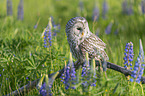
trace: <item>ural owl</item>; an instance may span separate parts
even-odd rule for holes
[[[66,32],[67,38],[70,48],[71,51],[74,57],[75,58],[79,60],[84,60],[85,58],[85,53],[88,52],[89,58],[95,58],[96,60],[100,59],[98,60],[107,60],[109,59],[105,51],[103,50],[106,48],[106,44],[98,37],[92,33],[89,29],[87,20],[83,17],[75,17],[71,19],[70,19],[66,25]]]

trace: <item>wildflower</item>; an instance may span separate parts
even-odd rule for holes
[[[142,76],[144,71],[144,67],[145,65],[141,63],[140,58],[138,57],[136,62],[135,63],[134,70],[132,71],[132,75],[130,75],[134,78],[132,79],[129,80],[133,82],[133,79],[138,83],[140,83],[141,77]]]
[[[1,73],[0,75],[1,77]]]
[[[125,14],[127,14],[127,9],[128,11],[127,6],[127,0],[124,0],[122,4],[122,12]]]
[[[107,34],[110,34],[111,33],[112,25],[112,21],[107,27],[105,30],[106,35]]]
[[[23,0],[20,0],[18,7],[18,18],[17,16],[18,20],[23,20],[24,16],[23,4]]]
[[[5,70],[4,68],[3,71]]]
[[[15,54],[13,54],[13,57],[15,57]]]
[[[96,33],[96,36],[99,36],[100,30],[99,28],[98,28],[95,33]]]
[[[103,8],[102,13],[104,20],[106,18],[106,14],[108,10],[108,6],[106,0],[104,0],[103,4]]]
[[[75,70],[73,63],[72,65],[68,65],[65,69],[63,76],[64,77],[60,77],[64,80],[62,80],[65,85],[65,89],[68,89],[70,86],[73,90],[74,89],[76,88],[70,85],[72,84],[73,86],[75,83],[76,76],[75,75],[76,71],[75,73]]]
[[[133,13],[133,11],[131,3],[128,9],[128,15],[134,14]]]
[[[123,57],[124,61],[125,66],[124,67],[128,69],[128,68],[132,69],[132,68],[128,66],[132,66],[132,63],[131,63],[133,60],[133,55],[134,57],[133,50],[133,43],[131,42],[129,43],[127,43],[125,47],[125,51],[124,49],[125,53],[124,52],[125,57],[124,58]]]
[[[47,94],[46,85],[46,83],[44,83],[41,87],[39,91],[39,93],[43,96],[52,96],[51,89],[52,86],[50,84],[48,90],[49,92],[49,94]]]
[[[86,61],[83,65],[82,70],[82,74],[81,72],[82,76],[81,74],[82,78],[82,83],[83,81],[82,86],[84,91],[87,91],[89,86],[96,86],[95,82],[96,84],[96,76],[95,67],[95,63],[94,61],[92,65],[93,67],[90,66],[88,57],[88,53],[86,53]]]
[[[93,10],[93,14],[92,19],[93,21],[97,21],[99,17],[99,10],[97,6],[95,5],[94,9]]]
[[[143,14],[145,14],[145,0],[142,0],[141,3],[141,9]]]
[[[55,24],[55,23],[52,16],[51,17],[52,28],[53,30],[52,29],[53,33],[53,36],[56,36],[58,31],[59,33],[60,31],[60,24]]]
[[[12,0],[7,0],[7,16],[11,16],[13,12],[12,9]]]
[[[76,75],[74,74],[76,74],[73,62],[71,58],[72,58],[71,53],[70,54],[70,59],[69,64],[65,67],[64,72],[61,77],[62,80],[61,80],[65,85],[65,89],[68,89],[70,86],[70,88],[75,89],[75,87],[71,85],[75,85],[76,83],[75,84],[76,79]]]
[[[34,27],[34,29],[36,29],[38,25],[37,23]]]
[[[54,29],[53,32],[53,36],[56,36],[58,31],[59,33],[60,31],[60,24],[56,24],[58,25],[54,25],[53,28]]]
[[[88,89],[89,86],[96,86],[96,83],[95,85],[96,81],[96,74],[95,72],[93,76],[90,72],[91,71],[90,68],[84,68],[87,66],[83,66],[82,70],[83,68],[82,73],[82,81],[83,81],[82,85],[83,89]]]
[[[139,55],[136,62],[135,61],[134,71],[133,69],[131,76],[134,77],[129,80],[132,82],[135,80],[137,83],[140,83],[142,75],[143,75],[145,63],[144,65],[144,53],[142,43],[140,39],[140,48]]]
[[[51,24],[51,20],[50,22],[51,18],[50,17],[49,22],[45,30],[44,35],[44,47],[47,48],[51,46],[52,42],[51,39],[52,41],[51,31],[52,25]]]
[[[128,4],[127,0],[124,0],[122,4],[122,10],[123,14],[125,14],[129,15],[133,14],[132,4]]]
[[[29,79],[27,76],[26,79]]]

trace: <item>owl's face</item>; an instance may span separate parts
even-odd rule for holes
[[[66,31],[67,39],[73,41],[74,43],[81,44],[79,43],[83,42],[84,39],[88,37],[89,37],[90,33],[89,26],[88,28],[88,23],[85,18],[81,17],[77,17],[70,19],[67,24],[66,27]]]

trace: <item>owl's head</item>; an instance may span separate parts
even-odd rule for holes
[[[75,17],[71,19],[70,19],[66,25],[66,33],[68,40],[72,39],[75,43],[76,40],[78,44],[80,40],[80,42],[83,40],[88,37],[89,37],[90,33],[90,30],[89,29],[87,20],[83,17]]]

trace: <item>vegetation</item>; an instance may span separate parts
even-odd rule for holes
[[[137,0],[82,0],[19,0],[12,0],[12,14],[7,14],[7,4],[6,0],[0,0],[0,95],[5,95],[21,87],[31,81],[41,78],[46,74],[52,73],[62,69],[69,60],[70,54],[70,49],[67,40],[65,32],[65,26],[68,20],[72,18],[72,17],[81,16],[85,17],[88,21],[91,32],[98,35],[107,45],[106,51],[109,57],[109,61],[123,67],[124,65],[124,51],[126,43],[132,42],[133,44],[134,55],[133,57],[132,66],[134,66],[138,56],[139,52],[139,39],[141,39],[144,49],[145,39],[145,34],[144,30],[145,22],[145,15],[143,7],[145,11],[145,1]],[[66,89],[60,78],[54,81],[51,89],[53,95],[84,96],[93,96],[97,95],[104,96],[114,96],[118,95],[131,96],[144,96],[145,91],[145,85],[140,83],[130,82],[130,77],[125,77],[124,75],[113,70],[107,69],[106,73],[101,71],[100,77],[96,77],[96,86],[88,88],[87,92],[83,90],[81,84],[77,85],[76,89]],[[52,23],[52,41],[51,39],[52,45],[48,47],[44,47],[44,34],[51,16],[53,17],[53,21],[55,24]],[[27,96],[36,95],[40,95],[39,90],[35,89],[27,93],[23,94]],[[94,7],[98,8],[96,14],[99,14],[96,21],[91,17],[95,17],[93,13]],[[19,1],[24,1],[20,3],[23,5],[22,12],[18,12]],[[58,28],[59,31],[55,31],[55,25],[60,24],[60,29]],[[17,13],[24,15],[19,19]],[[81,69],[75,72],[81,74]],[[103,4],[106,1],[107,5]],[[124,2],[127,1],[127,6]]]

